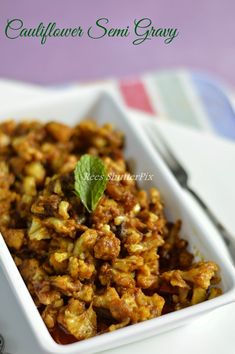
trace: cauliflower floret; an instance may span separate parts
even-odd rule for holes
[[[14,176],[9,171],[9,167],[5,161],[0,161],[0,189],[4,191],[4,190],[8,190],[10,186],[14,181]]]
[[[160,296],[156,293],[151,296],[145,296],[141,290],[142,289],[138,289],[135,297],[137,306],[137,311],[133,311],[133,318],[132,323],[143,321],[157,317],[161,315],[163,307],[165,303],[165,302],[164,298]]]
[[[191,302],[192,305],[202,302],[206,300],[207,294],[206,289],[200,288],[201,287],[196,287],[193,289],[193,293],[192,297]]]
[[[37,214],[45,216],[57,216],[58,212],[58,210],[61,199],[58,195],[54,194],[49,194],[51,195],[39,195],[39,196],[34,203],[31,208],[31,212],[35,214]]]
[[[39,261],[35,259],[25,259],[27,260],[23,260],[19,267],[20,272],[22,276],[26,283],[27,283],[33,280],[38,281],[45,279],[46,275],[46,274],[42,269],[39,264]]]
[[[179,309],[185,306],[193,305],[206,300],[208,296],[207,291],[211,284],[211,279],[215,277],[218,267],[215,263],[211,262],[200,262],[193,265],[190,269],[186,271],[176,270],[168,271],[161,274],[161,280],[169,282],[172,287],[175,287],[175,292],[173,296],[173,300],[176,304],[176,309]],[[193,295],[189,296],[191,289]]]
[[[161,279],[163,279],[169,282],[172,286],[176,286],[182,288],[189,288],[189,286],[185,281],[183,278],[183,276],[182,271],[178,270],[174,270],[165,272],[161,275]]]
[[[50,255],[49,260],[50,264],[53,266],[54,270],[58,273],[62,273],[66,272],[66,271],[68,264],[68,260],[69,256],[68,252],[55,252]]]
[[[67,142],[70,138],[72,134],[73,130],[68,126],[61,123],[55,122],[49,122],[46,126],[47,131],[48,131],[53,138],[57,141],[62,142]]]
[[[133,256],[128,256],[122,259],[118,258],[115,259],[112,264],[114,269],[116,269],[125,272],[132,272],[142,266],[144,262],[143,257],[142,257],[138,255],[131,255]]]
[[[216,273],[219,269],[217,265],[213,262],[200,262],[194,265],[193,266],[190,270],[182,272],[182,276],[184,280],[189,281],[195,284],[195,285],[204,289],[208,289],[209,288],[211,279],[216,275]]]
[[[128,241],[126,244],[127,249],[130,255],[131,254],[140,254],[144,252],[149,251],[152,249],[153,249],[156,251],[158,247],[163,245],[164,243],[163,237],[155,232],[150,232],[144,236],[137,244],[137,242],[133,244],[133,243],[128,240]]]
[[[94,252],[95,256],[97,259],[110,260],[117,258],[120,252],[120,240],[110,231],[107,232],[99,235],[95,245],[94,248]]]
[[[35,180],[37,184],[41,184],[45,178],[46,172],[43,166],[40,162],[36,161],[30,163],[25,166],[25,173],[29,176],[33,177]]]
[[[94,264],[90,264],[76,257],[70,257],[69,260],[68,270],[72,278],[76,279],[78,278],[81,280],[90,279],[94,273],[95,272],[95,268]]]
[[[128,273],[117,270],[112,267],[107,263],[106,263],[104,264],[103,264],[100,270],[99,277],[99,279],[102,285],[108,285],[112,283],[116,283],[115,284],[124,288],[134,288],[135,286],[134,274],[132,273]]]
[[[92,285],[82,285],[82,286],[81,290],[76,293],[76,298],[87,303],[91,303],[92,300],[94,295],[94,290]]]
[[[48,230],[43,226],[41,221],[39,218],[33,217],[31,225],[28,231],[28,235],[30,240],[36,240],[49,239],[51,238]]]
[[[61,217],[66,220],[69,219],[68,209],[69,207],[69,203],[66,201],[61,201],[59,205],[59,207],[58,212]]]
[[[124,302],[122,302],[115,288],[109,287],[102,295],[98,295],[94,296],[93,302],[94,306],[104,308],[109,310],[113,318],[121,322],[126,320],[130,318],[131,312],[131,308]]]
[[[28,135],[16,137],[12,139],[12,145],[17,155],[19,156],[26,161],[30,161],[33,159],[40,160],[42,157],[42,153],[39,148],[36,147],[34,139],[35,139],[34,135],[32,134],[28,134]]]
[[[49,305],[48,304],[42,313],[42,318],[48,328],[51,329],[55,327],[57,321],[58,309],[53,306]]]
[[[157,294],[150,296],[144,295],[140,288],[130,292],[126,291],[121,298],[115,289],[115,288],[108,288],[103,294],[98,296],[94,296],[93,302],[94,306],[109,309],[111,314],[116,320],[121,322],[125,321],[129,319],[131,323],[135,323],[156,317],[161,315],[162,310],[165,302],[163,298]]]
[[[24,193],[31,196],[35,196],[37,193],[36,186],[36,182],[34,177],[30,176],[26,176],[25,178],[24,176],[23,183],[23,187]]]
[[[18,251],[19,250],[20,250],[22,246],[23,246],[25,233],[24,230],[18,229],[10,229],[4,228],[2,231],[3,236],[8,246],[9,247],[14,249]]]
[[[52,286],[62,292],[64,295],[69,296],[74,296],[80,290],[81,290],[82,285],[80,281],[78,280],[73,280],[70,276],[66,275],[61,275],[63,276],[51,276],[50,278],[50,282]]]
[[[57,237],[51,240],[50,243],[50,252],[64,252],[71,253],[73,249],[74,246],[72,241],[71,239],[57,236]]]
[[[43,221],[44,225],[48,227],[48,228],[52,228],[55,232],[64,234],[69,236],[70,237],[74,237],[74,233],[76,229],[76,222],[74,219],[68,220],[61,220],[55,217],[49,217]]]
[[[145,265],[141,266],[137,273],[137,286],[142,287],[140,288],[146,289],[152,287],[156,287],[158,279],[158,277],[157,275],[152,273],[151,269],[147,264],[143,264]]]
[[[210,291],[208,299],[212,299],[216,297],[221,295],[222,294],[222,290],[219,288],[211,288]]]
[[[74,255],[79,257],[82,258],[88,253],[92,250],[96,242],[97,236],[97,231],[92,229],[87,229],[76,241],[74,246],[73,253]]]
[[[70,299],[68,305],[62,308],[59,313],[57,320],[64,328],[78,340],[80,340],[92,337],[97,334],[97,325],[96,314],[91,305],[86,311],[84,304],[78,300],[74,299]]]
[[[52,289],[50,282],[47,280],[43,281],[34,281],[32,282],[35,293],[37,296],[41,304],[45,305],[49,305],[54,303],[61,299],[61,295],[59,291],[57,290]]]
[[[9,146],[11,141],[9,136],[5,134],[1,131],[0,132],[0,149],[2,149],[8,146]]]

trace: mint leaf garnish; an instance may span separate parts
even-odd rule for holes
[[[77,163],[74,171],[75,183],[74,187],[76,193],[79,197],[83,204],[89,212],[94,211],[97,205],[105,190],[107,184],[108,178],[105,166],[103,162],[100,158],[91,155],[85,154],[80,159]]]

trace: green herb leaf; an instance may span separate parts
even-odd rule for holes
[[[91,155],[85,154],[80,159],[77,163],[74,173],[75,181],[75,191],[86,208],[90,212],[94,211],[99,201],[105,190],[107,184],[108,178],[105,167],[103,161],[99,158]]]

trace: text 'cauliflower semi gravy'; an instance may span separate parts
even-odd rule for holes
[[[188,242],[180,238],[181,220],[172,223],[165,219],[163,204],[158,189],[154,187],[148,191],[139,189],[134,178],[126,178],[131,175],[123,155],[124,141],[123,133],[114,129],[109,123],[99,127],[94,121],[85,120],[73,128],[57,122],[41,123],[37,121],[26,121],[22,122],[6,121],[0,124],[0,230],[30,293],[50,333],[57,343],[65,344],[85,339],[143,321],[205,301],[221,294],[221,289],[215,286],[219,281],[217,264],[210,261],[195,262],[193,255],[187,250]],[[100,185],[97,179],[88,178],[93,167],[107,175],[117,176]],[[85,170],[88,174],[86,182],[82,177]]]

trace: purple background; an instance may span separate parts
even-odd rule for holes
[[[184,67],[207,71],[235,86],[235,0],[144,0],[127,0],[123,1],[103,0],[94,1],[88,0],[53,0],[20,0],[1,0],[0,9],[0,77],[16,79],[37,83],[50,84],[74,81],[98,80],[105,77],[121,77],[132,76],[155,69]],[[92,40],[87,37],[70,39],[49,38],[43,47],[38,39],[22,39],[10,40],[5,37],[4,31],[7,19],[22,18],[26,27],[36,27],[42,20],[44,24],[55,21],[58,27],[75,27],[80,25],[86,28],[94,23],[98,17],[108,17],[112,26],[131,26],[135,18],[150,17],[156,27],[177,27],[181,34],[169,45],[165,45],[161,39],[152,39],[138,46],[132,45],[130,37],[122,39],[116,38],[109,38],[97,40]]]

